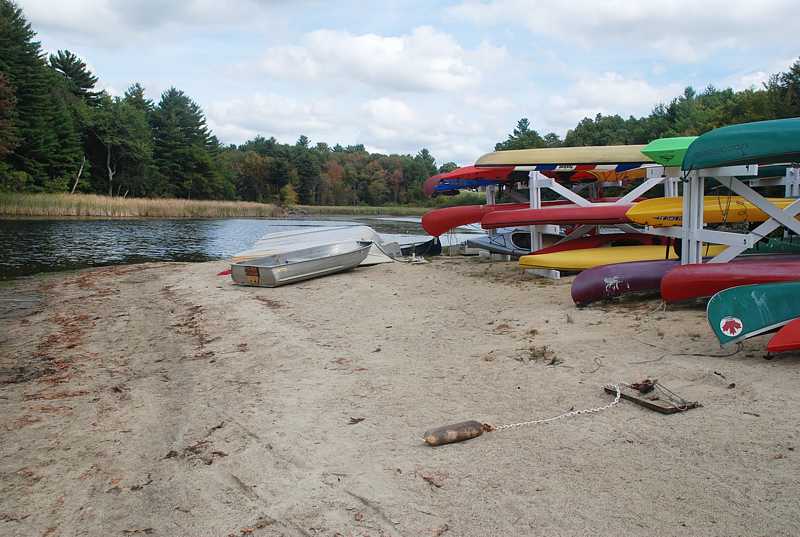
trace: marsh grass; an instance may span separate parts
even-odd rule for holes
[[[398,206],[320,206],[298,205],[291,208],[290,212],[313,215],[344,215],[367,216],[385,215],[400,216],[421,216],[432,209],[428,207]]]
[[[133,198],[111,197],[91,194],[43,193],[0,193],[0,216],[11,217],[29,217],[140,218],[225,218],[248,217],[279,217],[287,215],[287,210],[277,205],[260,203],[235,201],[191,200],[168,198]],[[317,206],[297,205],[288,209],[288,214],[323,215],[353,215],[360,216],[371,215],[420,216],[431,209],[422,207],[386,206]]]
[[[274,217],[284,215],[284,210],[276,205],[247,202],[221,201],[208,201],[175,199],[128,198],[81,194],[54,193],[56,194],[0,193],[0,215],[10,217],[90,217],[113,218],[213,218],[240,217]]]

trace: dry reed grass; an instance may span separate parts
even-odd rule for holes
[[[91,217],[114,218],[213,218],[236,217],[274,217],[284,215],[284,210],[276,205],[248,202],[226,201],[111,197],[98,195],[57,193],[52,194],[0,193],[0,215],[15,217]]]

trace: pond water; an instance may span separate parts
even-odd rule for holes
[[[0,281],[43,272],[70,270],[88,267],[159,261],[200,262],[227,258],[238,252],[246,249],[265,234],[310,226],[335,225],[345,222],[367,225],[388,237],[395,235],[424,235],[421,225],[414,219],[390,219],[371,217],[325,217],[325,220],[299,219],[172,219],[96,220],[67,219],[49,220],[0,220]]]

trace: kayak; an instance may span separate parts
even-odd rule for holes
[[[595,301],[613,298],[624,294],[658,292],[660,283],[663,275],[680,264],[680,260],[663,260],[641,261],[611,264],[594,267],[584,271],[577,275],[571,286],[571,296],[576,305],[583,306]]]
[[[737,286],[716,293],[710,300],[707,307],[707,318],[712,330],[722,345],[738,342],[748,338],[780,328],[800,316],[800,282],[784,282]]]
[[[546,207],[538,209],[527,208],[515,210],[497,211],[486,214],[481,220],[481,226],[485,229],[490,229],[528,225],[553,224],[618,224],[631,222],[625,215],[634,204],[597,204],[592,206],[582,207],[572,205],[565,207]]]
[[[554,269],[568,271],[580,271],[603,265],[640,261],[650,261],[670,259],[678,259],[672,246],[656,245],[646,246],[629,246],[607,247],[584,249],[541,254],[533,254],[521,257],[519,263],[522,268],[537,268]],[[719,255],[726,247],[719,245],[709,245],[704,248],[704,255],[709,256]]]
[[[666,244],[666,239],[661,237],[639,233],[603,233],[560,242],[537,250],[537,254],[549,253],[606,246],[616,247],[620,246],[641,245]],[[499,233],[493,236],[485,235],[467,240],[467,246],[483,249],[493,253],[518,257],[531,254],[530,230],[526,229],[515,229],[506,233]]]
[[[800,349],[800,319],[794,319],[780,329],[769,341],[767,347],[767,352],[786,352]]]
[[[421,220],[422,226],[429,235],[436,237],[454,228],[468,224],[480,222],[483,216],[492,212],[522,209],[529,207],[529,203],[517,203],[513,204],[477,205],[455,206],[432,210],[423,215]]]
[[[725,289],[743,285],[800,280],[800,256],[788,256],[773,255],[744,257],[730,263],[715,263],[683,265],[674,268],[664,275],[660,286],[662,298],[667,302],[675,302],[711,296]]]
[[[483,167],[551,165],[555,168],[559,165],[586,165],[587,169],[592,169],[590,165],[606,164],[613,165],[627,164],[632,166],[652,162],[650,157],[643,155],[641,151],[645,145],[619,145],[617,146],[590,146],[528,149],[497,151],[483,155],[476,161],[475,165]]]
[[[643,148],[641,152],[660,165],[673,167],[681,166],[685,154],[689,147],[697,138],[697,136],[689,136],[687,137],[680,137],[662,138],[652,141]]]
[[[711,224],[751,222],[762,222],[768,219],[767,215],[750,202],[739,196],[704,196],[704,223]],[[669,197],[644,200],[633,205],[625,215],[628,220],[637,224],[658,227],[682,226],[683,198],[679,197]],[[769,202],[778,208],[783,209],[793,203],[796,199],[782,198],[767,198]]]
[[[732,125],[715,129],[701,136],[690,145],[683,160],[682,169],[688,170],[755,163],[762,164],[789,162],[796,162],[800,160],[800,117]]]

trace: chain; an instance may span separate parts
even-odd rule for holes
[[[493,430],[497,431],[535,424],[541,424],[565,418],[584,414],[597,413],[608,409],[619,403],[621,395],[620,387],[616,384],[611,384],[607,387],[612,387],[616,393],[614,400],[609,404],[599,407],[570,411],[554,417],[527,421],[501,425],[493,427]]]

